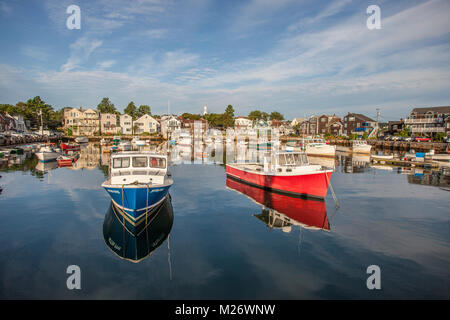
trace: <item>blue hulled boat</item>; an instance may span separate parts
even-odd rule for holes
[[[166,198],[169,189],[173,182],[171,175],[167,168],[167,156],[147,152],[122,152],[111,155],[110,172],[110,177],[102,185],[111,197],[113,202],[123,213],[130,222],[136,224],[153,208],[159,204]]]

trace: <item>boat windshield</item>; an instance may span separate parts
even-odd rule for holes
[[[284,154],[279,154],[278,160],[278,164],[282,166],[299,166],[306,165],[308,164],[308,160],[306,154],[302,153],[282,153]]]
[[[130,158],[128,157],[118,157],[113,159],[113,168],[117,169],[118,168],[128,168],[130,165]]]
[[[157,157],[150,157],[150,165],[152,168],[156,168],[165,169],[166,167],[166,159]]]
[[[138,168],[147,167],[147,157],[133,157],[133,159],[132,163],[133,167]]]

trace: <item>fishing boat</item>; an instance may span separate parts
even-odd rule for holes
[[[126,216],[131,222],[136,223],[152,208],[162,202],[167,195],[170,187],[173,183],[170,172],[168,172],[167,163],[167,156],[148,152],[120,152],[111,156],[110,171],[110,177],[102,185],[111,197],[114,203]]]
[[[353,140],[355,141],[351,141],[351,146],[344,146],[338,145],[336,150],[338,151],[345,152],[362,153],[366,154],[370,154],[370,153],[372,146],[368,144],[365,140]]]
[[[75,138],[75,142],[80,143],[88,143],[89,141],[87,137],[83,136],[79,136]]]
[[[56,151],[53,147],[49,145],[45,145],[40,148],[39,152],[36,152],[35,154],[38,159],[42,162],[44,162],[55,161],[58,157],[60,154],[60,153]]]
[[[81,148],[79,144],[67,143],[62,143],[61,142],[60,147],[63,152],[74,151],[80,151]]]
[[[235,163],[226,165],[226,172],[227,176],[238,181],[257,187],[293,196],[303,197],[307,197],[323,199],[326,195],[333,169],[324,167],[320,165],[311,165],[305,152],[284,152],[274,152],[269,156],[264,156],[264,163]]]
[[[372,146],[368,144],[367,143],[365,140],[356,140],[352,142],[352,152],[357,153],[370,153]]]
[[[326,205],[324,201],[302,199],[268,191],[258,188],[227,178],[226,181],[226,187],[236,191],[244,195],[262,206],[262,212],[254,216],[266,224],[271,228],[280,228],[284,231],[290,231],[292,225],[297,225],[309,229],[322,229],[327,231],[331,230],[327,215]]]
[[[304,140],[303,145],[304,143],[306,155],[319,156],[334,157],[335,155],[336,150],[336,146],[328,144],[325,140],[321,139],[311,139],[309,140]]]

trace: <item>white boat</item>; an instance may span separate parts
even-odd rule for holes
[[[393,155],[392,154],[390,155],[371,155],[371,158],[375,160],[391,160],[393,159]]]
[[[88,138],[83,136],[80,136],[75,138],[75,142],[80,143],[87,143],[89,142]]]
[[[146,145],[146,141],[144,140],[142,140],[136,137],[134,137],[131,142],[133,144],[137,146],[144,146]]]
[[[128,141],[121,141],[118,146],[118,148],[122,151],[131,151],[132,149],[132,144]]]
[[[321,139],[304,139],[306,140],[302,140],[305,148],[305,152],[309,155],[314,156],[325,156],[334,157],[336,152],[336,146],[327,144],[325,140]]]
[[[40,148],[39,152],[36,152],[35,154],[38,159],[42,162],[44,162],[55,161],[58,157],[61,154],[57,152],[50,146],[44,146]]]
[[[122,152],[111,156],[110,177],[102,185],[110,196],[113,202],[120,210],[125,219],[134,224],[138,224],[144,216],[146,217],[150,209],[162,202],[168,194],[169,189],[173,183],[170,172],[167,169],[167,156],[146,152]]]
[[[352,143],[352,152],[357,153],[370,153],[372,146],[368,144],[367,143],[365,140],[354,140]]]
[[[448,161],[449,163],[450,159],[450,154],[436,154],[432,155],[432,160],[443,161]]]

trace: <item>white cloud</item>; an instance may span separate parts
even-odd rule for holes
[[[102,45],[102,41],[95,39],[90,39],[86,37],[82,37],[70,45],[71,53],[69,60],[61,67],[62,72],[67,72],[80,67],[82,63],[84,63],[96,49]]]

